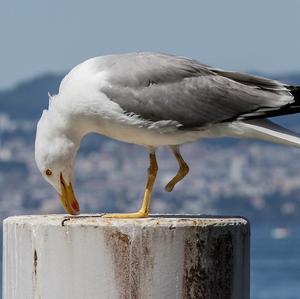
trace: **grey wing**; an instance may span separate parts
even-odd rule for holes
[[[284,85],[276,81],[271,80],[257,77],[243,74],[230,76],[225,71],[222,75],[219,70],[212,69],[193,60],[178,57],[159,54],[157,58],[153,55],[131,59],[126,59],[121,63],[117,63],[111,71],[110,84],[102,88],[102,92],[129,114],[135,114],[146,120],[153,122],[165,120],[175,121],[181,124],[181,128],[197,128],[220,122],[259,117],[267,117],[268,112],[279,110],[293,101],[293,97]]]

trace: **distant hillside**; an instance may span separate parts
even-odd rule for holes
[[[257,75],[265,76],[269,78],[272,78],[288,84],[295,85],[300,85],[300,73],[293,73],[289,74],[283,74],[273,75],[259,74]]]
[[[63,75],[49,74],[42,75],[17,85],[16,87],[8,90],[0,91],[0,112],[4,112],[10,115],[13,119],[22,120],[34,120],[38,119],[41,114],[42,110],[48,107],[48,92],[52,93],[57,93],[59,85]]]
[[[48,107],[48,91],[52,94],[57,93],[60,82],[64,75],[62,74],[44,74],[42,75],[22,83],[11,89],[0,91],[0,112],[4,112],[10,115],[12,119],[21,120],[37,120],[41,114],[42,110]],[[266,76],[291,84],[300,84],[300,73],[296,74],[290,74],[274,76]],[[289,125],[295,125],[295,123],[300,123],[297,117],[284,117],[283,122]]]

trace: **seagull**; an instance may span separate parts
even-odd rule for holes
[[[300,136],[268,120],[270,117],[300,112],[300,87],[288,85],[274,80],[257,76],[214,68],[189,58],[160,53],[127,53],[129,54],[98,56],[87,60],[73,68],[64,78],[60,85],[58,94],[49,96],[49,110],[44,110],[37,126],[35,146],[35,157],[38,168],[42,175],[58,192],[62,204],[68,213],[75,215],[81,213],[73,189],[73,175],[76,156],[82,137],[91,132],[95,132],[120,141],[140,145],[149,151],[149,161],[148,176],[141,208],[136,213],[104,214],[107,218],[143,218],[149,216],[151,195],[158,169],[155,151],[159,147],[168,145],[178,162],[179,170],[166,186],[166,191],[172,191],[175,185],[188,174],[189,168],[180,153],[180,145],[193,142],[203,138],[222,137],[252,138],[300,147]]]

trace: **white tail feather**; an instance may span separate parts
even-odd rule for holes
[[[300,147],[300,135],[276,124],[267,119],[260,119],[258,120],[250,120],[241,122],[244,128],[247,132],[245,137],[259,139],[269,141],[280,144],[290,145],[291,146]]]

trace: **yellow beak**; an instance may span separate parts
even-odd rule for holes
[[[80,213],[80,210],[79,205],[75,197],[73,189],[72,184],[67,185],[63,177],[62,173],[60,173],[60,178],[61,192],[60,199],[62,204],[66,211],[67,212],[73,215],[76,215]]]

